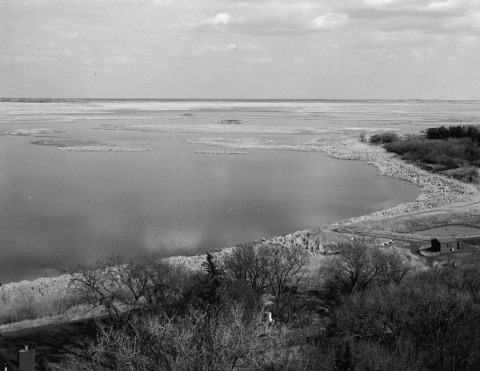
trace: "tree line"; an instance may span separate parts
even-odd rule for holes
[[[437,127],[425,129],[425,136],[410,136],[403,138],[392,132],[387,132],[374,135],[370,137],[371,144],[382,144],[386,150],[397,154],[401,156],[403,160],[415,163],[429,170],[442,172],[446,175],[468,182],[473,182],[478,180],[478,173],[477,168],[480,167],[480,127],[471,125],[465,125],[463,126]]]
[[[429,128],[425,130],[426,138],[429,139],[434,140],[436,139],[445,140],[449,138],[467,138],[472,141],[479,142],[480,140],[480,126],[468,125],[461,125],[457,126],[453,126],[445,127],[445,126]]]

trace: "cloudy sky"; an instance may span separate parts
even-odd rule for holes
[[[480,99],[480,0],[175,0],[0,0],[0,96],[9,97],[180,98],[307,98],[326,99],[403,98],[436,99]]]

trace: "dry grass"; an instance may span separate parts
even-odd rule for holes
[[[65,313],[65,306],[68,302],[68,295],[67,291],[68,279],[65,275],[51,278],[42,278],[30,281],[23,281],[0,286],[0,325],[6,325],[27,320],[34,320],[40,318],[56,317]]]

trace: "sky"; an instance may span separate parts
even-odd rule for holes
[[[111,98],[286,99],[480,99],[480,0],[270,0],[0,0],[0,97]]]

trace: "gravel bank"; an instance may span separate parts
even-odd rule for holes
[[[379,169],[379,174],[408,182],[417,185],[421,188],[421,194],[415,201],[405,204],[401,204],[391,208],[341,222],[335,223],[337,225],[344,225],[360,221],[381,219],[414,212],[431,210],[441,206],[453,203],[480,201],[480,192],[477,187],[438,175],[429,173],[413,165],[406,163],[387,152],[382,148],[360,143],[355,139],[322,139],[318,141],[325,152],[331,156],[339,159],[358,160],[365,161]]]

